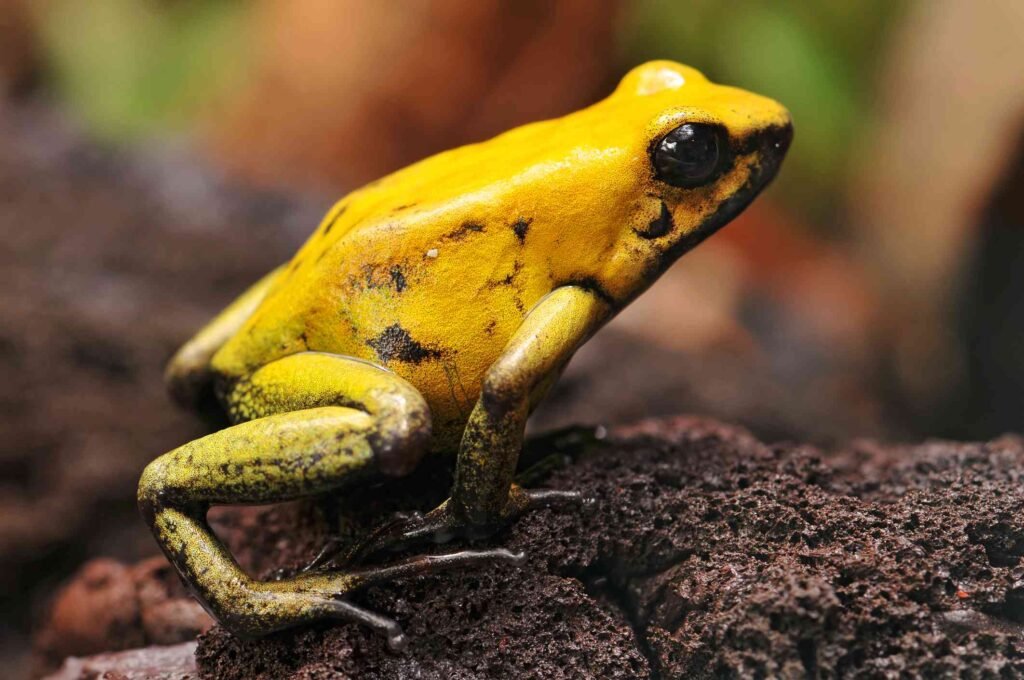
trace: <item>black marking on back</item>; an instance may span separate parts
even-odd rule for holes
[[[353,277],[349,278],[351,288],[355,290],[370,290],[392,288],[399,294],[408,288],[409,283],[401,264],[394,264],[387,268],[382,264],[366,264],[361,267],[363,275],[361,279]]]
[[[367,341],[367,345],[374,349],[381,361],[386,362],[394,360],[409,363],[418,364],[425,360],[441,358],[441,352],[437,349],[428,347],[415,340],[400,324],[395,323],[383,330],[378,336]]]
[[[325,227],[322,233],[323,237],[329,234],[335,224],[344,214],[347,210],[348,205],[343,205],[338,211],[331,220]]]
[[[513,285],[516,279],[524,267],[523,262],[516,260],[511,271],[500,279],[492,279],[486,282],[484,286],[487,289],[493,289],[505,286],[509,286]]]
[[[396,291],[400,293],[406,289],[408,284],[405,276],[400,266],[398,265],[393,265],[390,272],[391,281]]]
[[[525,242],[526,235],[533,220],[533,218],[523,218],[521,217],[512,224],[512,228],[517,238],[521,244]]]
[[[468,221],[463,223],[460,227],[450,232],[444,236],[445,240],[460,241],[464,239],[472,233],[481,233],[485,231],[485,226],[481,223],[472,221]]]

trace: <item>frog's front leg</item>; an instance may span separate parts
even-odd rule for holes
[[[336,490],[380,473],[395,475],[410,471],[426,448],[431,432],[429,408],[420,394],[404,380],[385,370],[358,360],[321,353],[300,353],[268,364],[230,390],[227,403],[238,424],[185,445],[155,460],[144,470],[139,489],[139,506],[164,552],[205,608],[228,629],[243,635],[259,635],[324,617],[357,621],[386,633],[393,648],[402,645],[401,631],[394,622],[338,598],[368,584],[409,574],[496,560],[515,562],[520,558],[507,551],[466,552],[417,558],[386,567],[306,574],[278,581],[261,582],[247,575],[211,531],[204,517],[211,504],[270,503]]]
[[[582,500],[578,493],[544,490],[531,492],[514,485],[513,478],[522,446],[526,421],[531,407],[531,398],[550,384],[574,353],[611,315],[611,306],[594,291],[573,285],[556,289],[534,307],[485,376],[480,395],[463,433],[451,497],[441,506],[422,517],[403,519],[380,528],[352,556],[356,560],[385,549],[395,549],[426,540],[443,541],[456,536],[482,536],[490,533],[513,517],[532,507]]]

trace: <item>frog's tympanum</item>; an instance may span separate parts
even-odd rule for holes
[[[336,204],[294,258],[252,286],[182,348],[168,365],[167,378],[175,396],[189,402],[211,385],[234,425],[162,455],[145,469],[139,487],[139,505],[164,552],[210,613],[230,631],[251,636],[325,618],[357,621],[384,632],[393,648],[404,643],[397,623],[348,602],[345,596],[368,585],[407,575],[496,561],[520,563],[524,556],[499,549],[424,556],[382,566],[356,566],[361,557],[423,541],[485,536],[532,507],[580,501],[574,492],[524,490],[513,482],[527,418],[578,348],[683,255],[736,216],[773,179],[792,137],[789,114],[776,101],[710,82],[697,70],[662,60],[633,69],[607,99],[562,118],[526,125],[484,142],[438,154],[355,191]],[[431,512],[392,521],[370,535],[344,569],[311,569],[281,580],[261,581],[248,576],[211,532],[204,515],[212,504],[267,503],[332,492],[410,472],[425,455],[455,454],[455,480],[448,500]]]

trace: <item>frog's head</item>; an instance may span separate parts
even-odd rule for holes
[[[673,62],[659,61],[642,65],[629,72],[612,95],[594,107],[594,113],[605,116],[615,128],[625,167],[619,167],[617,178],[607,186],[618,200],[620,225],[615,228],[616,256],[607,262],[599,278],[617,290],[611,295],[621,304],[647,287],[673,262],[738,215],[775,176],[793,136],[789,112],[773,100],[739,89],[712,83],[694,69]]]

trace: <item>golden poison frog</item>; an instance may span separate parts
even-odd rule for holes
[[[354,191],[339,201],[292,259],[253,285],[179,350],[167,369],[168,385],[180,401],[191,402],[211,386],[233,425],[157,457],[142,474],[138,494],[141,510],[167,557],[209,612],[229,630],[249,637],[324,618],[361,622],[383,633],[396,650],[405,643],[399,624],[345,599],[360,588],[392,578],[495,561],[519,564],[524,556],[500,548],[422,556],[383,566],[359,567],[357,558],[430,540],[485,536],[532,507],[580,502],[577,492],[524,489],[513,483],[527,418],[578,348],[679,258],[736,216],[774,177],[793,136],[789,113],[774,100],[711,82],[693,68],[658,60],[632,69],[608,98],[570,115],[517,128],[488,141],[440,153]],[[410,472],[425,455],[455,455],[455,476],[449,499],[431,512],[394,521],[371,533],[344,568],[309,570],[281,580],[259,581],[244,573],[205,522],[210,505],[269,503],[348,489]]]

